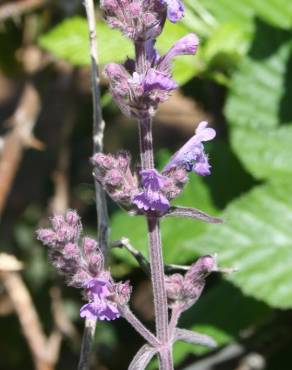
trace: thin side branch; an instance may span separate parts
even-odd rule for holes
[[[129,239],[124,237],[119,240],[111,242],[111,248],[125,248],[136,260],[141,268],[147,276],[150,276],[150,264],[146,257],[131,244]],[[179,265],[173,264],[169,264],[164,266],[164,269],[165,273],[184,272],[188,271],[190,267],[190,266]]]
[[[93,0],[84,0],[89,32],[89,43],[91,62],[91,75],[93,104],[93,152],[95,153],[103,150],[103,137],[105,124],[102,115],[100,97],[100,83],[98,67],[98,58],[96,32],[96,24],[94,6]],[[103,253],[106,259],[108,247],[108,236],[109,232],[107,207],[105,194],[99,183],[95,181],[96,203],[98,222],[98,236],[99,246]],[[85,324],[85,329],[82,341],[78,370],[88,370],[90,365],[90,357],[92,350],[93,343],[96,325],[96,320],[94,321],[86,319]]]

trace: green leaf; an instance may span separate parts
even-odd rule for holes
[[[277,129],[269,128],[264,130],[256,129],[237,129],[233,131],[231,135],[233,147],[234,147],[242,160],[244,166],[258,179],[270,179],[273,181],[287,181],[287,176],[292,176],[292,149],[291,145],[292,141],[292,126],[283,126]]]
[[[233,66],[236,62],[240,61],[241,57],[246,54],[249,46],[250,40],[250,33],[246,31],[237,24],[229,23],[225,23],[218,26],[211,36],[207,40],[206,44],[204,47],[204,57],[207,63],[221,66],[224,68],[228,67],[229,65]]]
[[[239,69],[234,75],[225,110],[226,116],[229,122],[231,130],[231,143],[234,150],[238,155],[245,167],[252,173],[255,178],[262,179],[268,178],[281,180],[285,179],[286,175],[291,173],[292,148],[290,144],[292,136],[292,128],[288,126],[279,127],[280,124],[292,122],[291,92],[286,84],[292,70],[291,61],[291,41],[286,41],[288,33],[258,23],[256,37],[249,57],[244,60]],[[271,42],[267,45],[266,40],[267,36]]]
[[[237,72],[234,75],[225,111],[226,115],[232,127],[247,127],[264,129],[270,127],[275,127],[279,122],[279,107],[284,91],[284,86],[286,66],[291,50],[290,44],[286,44],[274,53],[271,50],[271,55],[266,58],[262,59],[245,58]]]
[[[188,239],[200,234],[206,230],[206,225],[205,223],[187,219],[167,218],[162,221],[162,239],[164,247],[164,255],[166,263],[185,263],[193,260],[196,256],[196,250],[186,249],[185,245],[187,244]],[[112,239],[119,239],[124,236],[130,239],[135,248],[139,250],[145,255],[147,255],[147,232],[144,217],[139,216],[135,217],[131,217],[124,212],[120,211],[113,215],[111,222],[111,233]],[[199,208],[213,216],[217,213],[215,208],[212,204],[210,196],[207,188],[199,177],[191,176],[191,179],[182,196],[174,203],[178,205],[182,205]],[[127,251],[121,250],[115,250],[114,254],[132,266],[137,264],[133,258]]]
[[[209,0],[201,0],[200,3],[211,13],[218,23],[231,23],[240,24],[242,28],[248,29],[252,29],[252,21],[254,16],[254,12],[253,8],[244,1],[237,2],[226,0],[215,0],[217,1]],[[266,4],[269,0],[265,1],[265,5]]]
[[[214,1],[206,0],[201,0],[201,4],[205,6],[214,16],[219,22],[228,22],[230,21],[240,23],[245,27],[249,27],[250,21],[255,17],[259,17],[266,22],[270,23],[270,24],[284,29],[288,29],[292,27],[292,2],[285,0],[267,0],[263,1],[259,0],[247,0],[238,2],[226,0],[218,0]]]
[[[90,63],[89,54],[88,28],[85,18],[76,16],[62,22],[50,31],[39,38],[39,45],[49,51],[57,57],[66,60],[75,65],[80,66],[88,65]],[[132,56],[133,52],[130,41],[121,35],[120,32],[109,28],[103,21],[97,21],[97,36],[99,53],[99,59],[101,64],[113,62],[123,61],[127,55]]]
[[[254,11],[257,16],[261,18],[265,21],[273,25],[281,28],[288,29],[292,27],[292,2],[285,0],[267,0],[263,1],[255,0],[245,0],[246,6],[250,6]]]
[[[292,230],[291,226],[292,216],[292,206],[291,185],[276,183],[278,184],[267,184],[257,187],[244,196],[229,205],[223,215],[226,223],[217,228],[210,226],[205,234],[198,238],[189,239],[188,244],[191,251],[195,248],[197,252],[203,254],[218,253],[220,265],[226,267],[235,267],[239,271],[227,277],[246,294],[261,300],[274,307],[281,308],[292,308],[292,288],[291,284],[292,274]]]

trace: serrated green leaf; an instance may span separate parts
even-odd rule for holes
[[[191,251],[195,248],[197,252],[202,254],[211,253],[218,253],[220,266],[237,267],[239,271],[227,277],[246,294],[261,300],[274,307],[281,308],[292,308],[292,288],[291,284],[292,274],[292,230],[291,226],[292,216],[292,206],[291,185],[274,183],[259,186],[227,207],[223,215],[226,223],[217,228],[209,226],[207,232],[199,238],[189,239],[188,244]]]
[[[225,110],[226,115],[232,127],[247,127],[264,129],[268,127],[274,127],[278,125],[279,121],[279,105],[283,94],[286,68],[286,64],[289,57],[291,48],[289,43],[285,45],[265,59],[261,60],[253,59],[250,57],[245,59],[234,76]]]
[[[233,148],[246,168],[258,179],[283,179],[286,175],[291,173],[291,165],[289,161],[292,156],[291,138],[292,130],[289,126],[279,128],[280,124],[292,122],[292,107],[290,103],[290,94],[287,88],[287,79],[291,70],[291,43],[286,41],[288,35],[284,31],[280,31],[258,23],[258,32],[249,57],[242,62],[239,69],[234,75],[225,110],[226,116],[229,122],[231,130],[231,143]],[[271,41],[267,46],[265,37],[269,37]]]
[[[185,250],[185,244],[189,238],[193,238],[194,236],[204,232],[206,225],[205,223],[187,219],[167,218],[162,221],[162,239],[164,247],[164,255],[166,263],[185,263],[193,260],[196,256],[196,252],[189,249]],[[147,232],[144,217],[134,217],[128,216],[125,212],[119,211],[112,217],[111,224],[111,235],[113,239],[119,239],[124,236],[128,237],[133,245],[145,255],[147,255]],[[176,204],[199,208],[213,215],[217,213],[215,208],[212,204],[208,190],[200,178],[192,176],[190,181],[181,197],[177,199]],[[124,261],[132,265],[136,265],[133,257],[123,250],[117,250],[113,253]]]
[[[239,129],[233,130],[231,135],[233,148],[235,148],[246,168],[258,179],[269,179],[273,181],[287,181],[288,176],[292,176],[292,150],[291,146],[292,140],[292,126],[284,126],[275,129],[271,128],[262,130],[258,129]]]

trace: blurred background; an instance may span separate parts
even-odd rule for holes
[[[185,192],[175,203],[195,207],[214,215],[221,215],[226,222],[222,225],[208,225],[190,220],[166,219],[162,225],[165,258],[168,263],[190,264],[200,255],[217,252],[220,266],[238,268],[236,273],[222,276],[212,275],[199,302],[183,316],[180,325],[212,336],[218,341],[218,349],[213,351],[178,343],[175,347],[176,369],[192,370],[291,370],[292,318],[292,2],[287,0],[185,0],[186,16],[178,25],[168,23],[157,44],[161,53],[166,52],[173,42],[189,32],[196,32],[202,41],[197,55],[181,57],[174,62],[174,77],[182,86],[159,110],[154,122],[154,137],[158,168],[193,134],[196,126],[202,120],[208,120],[217,132],[217,138],[206,146],[213,169],[211,177],[199,178],[193,174]],[[0,2],[0,315],[0,370],[32,369],[45,370],[76,368],[82,334],[83,323],[79,316],[81,301],[79,292],[65,286],[62,280],[50,266],[45,248],[35,239],[35,228],[47,225],[47,217],[53,212],[61,212],[70,207],[78,210],[85,226],[85,233],[96,236],[96,219],[94,190],[89,160],[92,150],[92,115],[87,26],[81,0],[12,0]],[[93,368],[97,370],[124,370],[143,340],[121,319],[110,323],[98,322]],[[133,285],[132,308],[146,325],[153,329],[153,309],[150,283],[131,256],[125,250],[113,250],[111,254],[111,269],[117,279],[130,279]],[[137,163],[137,124],[123,116],[109,95],[106,80],[102,79],[102,104],[106,122],[105,152],[128,149]],[[131,217],[120,210],[109,200],[112,241],[127,236],[136,248],[147,255],[146,230],[143,220]],[[101,66],[112,61],[122,61],[133,53],[130,43],[115,31],[108,29],[96,5]],[[41,362],[45,356],[47,364]]]

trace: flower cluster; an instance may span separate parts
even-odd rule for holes
[[[161,33],[166,17],[172,22],[176,22],[182,18],[184,14],[184,8],[183,3],[179,0],[101,0],[101,7],[104,11],[105,18],[110,27],[118,29],[128,37],[134,40],[146,40],[157,37]]]
[[[155,169],[141,170],[139,174],[140,180],[141,192],[139,189],[137,177],[132,174],[130,167],[130,156],[125,152],[121,152],[116,155],[98,153],[93,156],[92,162],[95,167],[95,178],[103,187],[111,197],[115,201],[127,210],[131,210],[135,207],[144,212],[155,212],[162,215],[167,212],[170,207],[170,200],[174,199],[180,194],[188,180],[187,172],[193,171],[202,176],[210,174],[210,166],[207,155],[205,154],[203,142],[211,140],[215,137],[216,133],[214,129],[207,127],[208,122],[201,122],[197,127],[195,135],[180,149],[173,155],[161,174]]]
[[[110,88],[112,95],[123,112],[127,115],[141,119],[153,116],[156,111],[158,104],[167,100],[171,91],[177,88],[176,82],[172,79],[171,72],[171,62],[174,57],[180,55],[195,54],[199,43],[197,36],[194,34],[190,34],[177,41],[175,45],[164,55],[160,57],[154,47],[154,41],[150,40],[146,42],[146,49],[145,64],[142,71],[134,60],[129,59],[123,64],[110,63],[105,68],[105,73],[110,83]]]
[[[178,273],[168,276],[165,279],[166,289],[168,298],[169,306],[171,307],[178,306],[182,312],[191,307],[199,298],[205,286],[205,280],[208,275],[212,272],[218,270],[216,260],[214,256],[207,255],[199,258],[190,268],[184,276]]]
[[[102,153],[98,153],[93,156],[91,160],[95,168],[95,172],[94,174],[95,178],[103,187],[112,199],[122,206],[128,209],[131,207],[132,199],[139,191],[136,177],[132,173],[130,167],[130,155],[126,152],[120,152],[115,155],[106,155]]]
[[[128,283],[120,283],[116,284],[108,271],[104,269],[104,262],[102,253],[99,249],[96,241],[88,237],[83,237],[80,241],[80,235],[82,228],[80,218],[76,212],[77,211],[69,210],[63,215],[54,215],[51,219],[51,228],[37,230],[37,238],[45,245],[49,247],[49,255],[52,263],[59,273],[65,276],[68,283],[68,285],[84,289],[85,297],[89,302],[82,307],[80,311],[81,317],[95,318],[101,320],[112,320],[119,317],[119,311],[118,306],[126,304],[129,299],[131,290]]]

